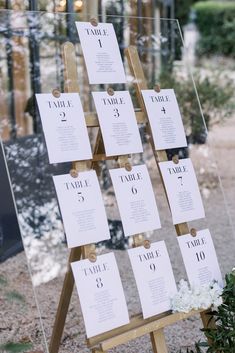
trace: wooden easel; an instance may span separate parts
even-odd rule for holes
[[[92,353],[100,353],[139,337],[146,334],[150,334],[153,350],[154,353],[168,353],[163,330],[165,327],[187,318],[196,314],[200,314],[204,327],[208,327],[210,318],[207,311],[198,310],[187,313],[175,313],[167,312],[147,319],[143,319],[141,314],[137,315],[131,319],[129,324],[123,326],[93,337],[87,340],[87,346],[92,349]],[[74,281],[70,263],[81,259],[88,258],[92,261],[95,261],[96,257],[94,244],[84,246],[75,248],[71,250],[67,272],[65,276],[62,290],[55,320],[49,348],[50,353],[58,353],[66,318],[68,311],[74,285]],[[136,47],[128,47],[125,52],[132,75],[134,76],[137,99],[142,110],[136,113],[136,118],[138,123],[145,123],[148,132],[156,163],[168,160],[166,151],[155,151],[153,141],[152,134],[141,93],[141,89],[148,89],[147,84]],[[72,43],[67,42],[63,46],[63,52],[65,84],[65,92],[79,92],[78,77],[77,72],[75,50]],[[99,129],[96,141],[92,161],[73,162],[71,173],[75,175],[80,171],[92,169],[96,169],[97,162],[109,159],[116,159],[116,157],[105,157],[103,142]],[[99,127],[98,119],[95,113],[86,114],[86,121],[87,127]],[[178,236],[191,232],[186,222],[175,226],[176,232]],[[119,167],[123,167],[131,169],[131,165],[128,156],[119,156],[117,162]],[[144,245],[148,246],[148,240],[144,240],[144,236],[140,234],[134,237],[134,246]]]

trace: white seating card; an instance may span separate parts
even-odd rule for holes
[[[97,242],[111,238],[110,237],[109,229],[98,179],[95,171],[91,170],[92,171],[80,172],[77,178],[74,178],[69,174],[53,176],[53,179],[55,186],[63,221],[68,244],[69,249],[70,248]]]
[[[126,302],[120,277],[115,257],[113,253],[110,253],[98,256],[96,262],[92,263],[87,259],[71,263],[72,268],[83,314],[87,336],[88,338],[129,323],[129,317]]]
[[[108,156],[122,155],[134,153],[142,153],[143,149],[140,136],[135,114],[129,91],[115,91],[114,95],[110,96],[107,92],[92,92],[103,137],[106,154]]]
[[[79,95],[76,93],[62,93],[58,99],[51,94],[36,94],[36,97],[41,119],[47,147],[50,163],[56,163],[92,159],[92,154],[84,115]]]
[[[119,209],[123,225],[125,236],[128,236],[161,228],[160,219],[150,178],[146,165],[139,165],[137,166],[133,166],[131,171],[128,171],[124,168],[119,168],[110,170],[110,173],[116,196]]]
[[[142,95],[144,100],[152,131],[155,148],[156,150],[160,150],[183,147],[187,147],[187,143],[184,129],[180,112],[174,91],[173,89],[162,89],[159,93],[152,90],[142,90]]]
[[[211,283],[214,281],[218,281],[218,283],[222,288],[223,282],[214,246],[212,238],[209,229],[203,229],[205,230],[198,231],[196,236],[194,237],[190,234],[185,235],[177,237],[180,248],[184,262],[188,278],[191,286],[199,286]]]
[[[178,164],[176,164],[172,161],[160,162],[159,165],[163,179],[166,189],[167,195],[169,202],[172,215],[173,223],[176,224],[186,222],[205,217],[205,213],[199,189],[197,180],[194,169],[190,158],[180,159]]]
[[[131,249],[128,250],[129,255],[137,286],[140,298],[144,319],[161,313],[171,309],[171,299],[177,291],[175,280],[166,246],[164,241],[160,241],[151,244],[149,250],[142,246]]]
[[[84,56],[90,84],[98,84],[125,83],[126,79],[122,61],[116,36],[112,23],[99,23],[95,26],[88,22],[76,22],[76,25],[78,32]]]

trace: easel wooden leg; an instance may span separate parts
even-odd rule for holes
[[[163,329],[161,329],[150,333],[151,341],[154,353],[166,353],[168,352],[165,340],[165,338],[164,334]]]
[[[209,314],[210,310],[206,310],[200,313],[200,314],[204,329],[205,328],[216,328],[216,325],[214,317]],[[209,346],[212,342],[211,339],[208,339]]]
[[[70,265],[70,262],[78,260],[81,258],[81,247],[75,248],[71,250],[68,269],[64,279],[62,291],[60,297],[59,303],[56,315],[54,324],[51,338],[49,348],[49,353],[58,353],[61,340],[64,328],[69,306],[74,284],[74,280],[72,272]]]
[[[200,313],[200,314],[204,328],[215,328],[216,325],[213,316],[210,315],[210,310],[206,310]]]

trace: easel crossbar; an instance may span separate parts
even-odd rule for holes
[[[99,346],[99,350],[106,351],[121,344],[127,343],[129,341],[163,328],[167,326],[171,325],[181,320],[183,320],[195,315],[203,312],[203,310],[195,310],[188,313],[177,313],[169,314],[169,312],[164,313],[160,315],[155,316],[148,319],[143,319],[142,314],[140,314],[132,318],[129,324],[123,326],[100,335],[95,336],[91,338],[87,339],[87,345],[90,349],[95,346]]]

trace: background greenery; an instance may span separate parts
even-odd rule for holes
[[[200,100],[207,129],[206,128],[202,120],[197,98],[191,79],[179,80],[168,70],[164,70],[161,75],[160,80],[162,88],[172,87],[176,91],[177,98],[187,132],[188,143],[201,144],[206,143],[207,135],[207,130],[214,124],[220,122],[226,118],[230,117],[233,109],[232,100],[234,92],[234,82],[227,77],[220,77],[220,74],[210,76],[202,77],[199,72],[196,72],[194,76],[195,83],[198,91]]]
[[[200,37],[197,50],[198,55],[207,55],[218,54],[228,56],[235,57],[235,1],[205,1],[194,4],[193,9],[196,15],[195,21],[198,29],[200,33]]]

